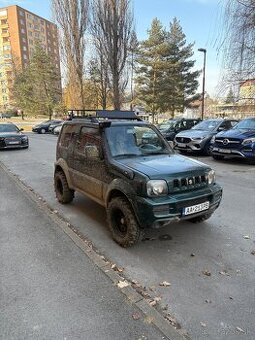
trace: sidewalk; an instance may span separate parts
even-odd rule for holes
[[[142,313],[134,306],[128,302],[118,288],[114,286],[110,280],[75,244],[64,232],[39,210],[35,203],[31,201],[0,167],[0,307],[0,339],[6,340],[35,339],[66,339],[99,340],[140,339],[167,339],[160,331],[144,320]]]

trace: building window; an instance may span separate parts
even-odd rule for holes
[[[27,41],[25,37],[22,37],[22,42],[24,43],[28,42]]]
[[[34,43],[32,39],[29,39],[29,44],[32,45],[34,44],[32,43]]]
[[[23,51],[27,51],[27,47],[25,46],[23,46]]]
[[[3,96],[2,98],[4,102],[8,101],[8,97],[7,96]]]
[[[29,31],[28,34],[31,38],[33,36],[33,32]]]
[[[3,37],[3,41],[4,43],[9,42],[9,37]]]
[[[23,54],[23,58],[24,60],[28,59],[26,54]]]
[[[21,28],[21,33],[25,34],[25,29],[23,28]]]
[[[33,24],[31,23],[29,23],[29,28],[33,29],[31,28],[33,28]]]
[[[20,19],[20,21],[21,25],[25,25],[25,23],[23,19]]]
[[[2,93],[7,93],[7,89],[6,88],[2,88]]]
[[[7,20],[6,19],[2,19],[4,20],[1,20],[1,25],[6,25],[7,24]]]
[[[4,45],[3,47],[3,51],[11,50],[11,46],[9,45]]]
[[[20,16],[24,16],[24,12],[23,11],[19,11]]]
[[[4,58],[6,59],[10,59],[11,58],[11,54],[4,54]]]
[[[32,19],[32,18],[31,14],[28,14],[27,12],[27,17],[28,19]]]
[[[8,29],[4,28],[6,29],[2,29],[2,34],[4,34],[8,33]]]
[[[1,10],[0,12],[0,16],[7,16],[7,10]]]

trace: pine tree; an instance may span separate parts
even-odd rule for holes
[[[233,90],[234,89],[230,88],[225,101],[226,104],[230,104],[235,102],[235,97],[233,91]]]

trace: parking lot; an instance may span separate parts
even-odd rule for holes
[[[254,339],[255,327],[254,305],[255,297],[254,279],[255,221],[255,166],[240,161],[223,161],[217,162],[210,157],[195,157],[213,167],[216,171],[217,180],[223,187],[223,199],[220,207],[208,221],[195,225],[188,222],[174,223],[162,229],[156,230],[148,230],[143,241],[132,248],[124,249],[114,243],[107,228],[105,210],[94,202],[78,194],[71,205],[62,206],[56,201],[53,186],[53,177],[55,154],[56,136],[30,134],[30,148],[26,150],[1,151],[0,161],[43,198],[47,201],[52,208],[58,211],[92,242],[103,255],[124,270],[125,275],[138,283],[154,296],[161,297],[161,306],[166,307],[193,339],[240,339],[241,335],[245,339]],[[164,280],[171,285],[160,285]]]

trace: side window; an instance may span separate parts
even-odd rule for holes
[[[63,125],[62,130],[62,131],[59,143],[60,146],[68,148],[68,147],[72,140],[74,135],[75,130],[75,126],[73,125]]]
[[[80,131],[79,137],[77,141],[77,146],[76,150],[80,153],[84,154],[84,156],[87,156],[88,147],[90,147],[94,152],[96,148],[99,153],[99,151],[101,143],[101,138],[98,129],[94,128],[86,127],[82,127]]]
[[[230,128],[231,127],[230,122],[231,121],[225,121],[221,123],[220,128],[226,130]]]

